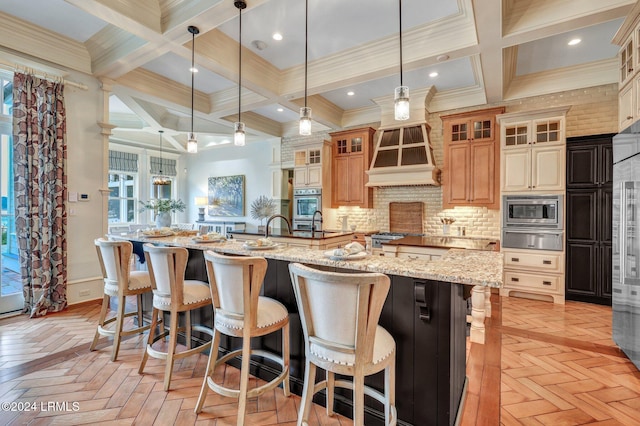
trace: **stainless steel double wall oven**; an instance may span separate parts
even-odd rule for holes
[[[563,211],[563,196],[558,194],[549,195],[503,195],[503,222],[501,243],[503,247],[529,249],[562,251],[564,236]]]

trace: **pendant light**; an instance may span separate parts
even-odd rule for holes
[[[402,55],[403,51],[402,46],[402,0],[398,0],[399,6],[399,24],[400,70],[400,86],[395,88],[394,97],[394,112],[395,120],[401,121],[410,119],[409,89],[408,86],[403,86],[403,64]]]
[[[299,135],[311,135],[311,108],[307,106],[307,90],[308,68],[308,0],[305,0],[305,51],[304,92],[304,107],[300,108],[299,131]]]
[[[246,2],[243,0],[235,0],[234,5],[239,11],[239,36],[238,45],[239,55],[238,53],[239,60],[238,73],[239,71],[238,86],[238,121],[234,123],[234,145],[239,146],[245,146],[245,125],[241,120],[241,109],[242,65],[242,10],[246,8]]]
[[[195,73],[198,72],[197,68],[195,66],[195,35],[199,34],[199,29],[194,26],[189,26],[188,30],[192,35],[192,58],[190,71],[191,73],[191,130],[188,134],[187,141],[187,153],[197,153],[198,148],[198,144],[196,135],[194,132],[194,81]]]
[[[153,185],[157,185],[162,186],[168,185],[171,183],[171,179],[167,176],[163,175],[162,166],[163,168],[163,154],[162,156],[163,150],[162,148],[163,144],[163,137],[162,135],[164,131],[159,129],[160,141],[160,162],[159,175],[154,176],[152,181]]]

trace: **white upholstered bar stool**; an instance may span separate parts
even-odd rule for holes
[[[149,325],[143,326],[141,295],[152,290],[149,274],[145,271],[130,271],[130,265],[133,247],[130,241],[111,241],[103,238],[99,238],[94,241],[102,272],[104,284],[103,290],[104,294],[99,321],[93,341],[90,347],[90,351],[94,351],[100,336],[113,336],[113,341],[111,361],[116,361],[119,350],[121,337],[141,333],[149,329]],[[133,296],[137,296],[137,311],[126,312],[125,308],[127,296]],[[117,297],[117,307],[116,316],[106,319],[111,297]],[[124,318],[137,315],[138,326],[124,331]],[[115,328],[111,329],[106,327],[115,321]]]
[[[261,257],[224,256],[207,250],[204,254],[214,308],[214,332],[213,343],[201,391],[195,409],[195,413],[200,413],[209,388],[221,395],[239,398],[238,406],[237,425],[245,425],[246,403],[248,398],[256,397],[276,387],[282,382],[285,396],[289,396],[289,318],[287,308],[277,301],[267,297],[259,296],[267,266],[267,261]],[[282,367],[282,372],[270,382],[249,390],[249,364],[251,355],[257,355],[279,363]],[[241,353],[241,373],[239,389],[230,389],[213,381],[214,368]],[[266,335],[282,329],[282,356],[259,349],[251,349],[250,338]],[[233,351],[217,359],[221,334],[242,338],[242,349]]]
[[[305,373],[302,400],[298,416],[298,425],[307,425],[313,394],[327,388],[327,415],[333,415],[333,398],[335,386],[353,389],[353,421],[356,426],[364,425],[364,394],[368,395],[384,404],[386,425],[395,425],[397,421],[395,402],[395,340],[378,322],[390,285],[389,276],[377,273],[338,273],[321,271],[293,262],[289,267],[305,339]],[[384,370],[384,394],[364,385],[364,377]],[[326,379],[315,384],[316,366],[326,370]],[[353,381],[335,379],[334,374],[353,376]]]
[[[169,391],[174,361],[207,350],[212,346],[210,341],[191,349],[191,334],[193,330],[213,335],[212,330],[201,325],[191,325],[190,310],[212,305],[208,283],[196,280],[185,280],[184,276],[188,257],[188,249],[180,247],[157,247],[151,244],[144,244],[144,250],[151,280],[153,295],[153,307],[151,328],[138,372],[143,373],[148,356],[166,360],[164,383],[164,390]],[[169,330],[155,335],[158,318],[164,312],[170,312]],[[176,353],[178,331],[185,331],[187,349]],[[153,344],[159,340],[163,339],[169,334],[168,348],[166,352],[154,349]],[[185,327],[179,329],[179,315],[184,311]]]

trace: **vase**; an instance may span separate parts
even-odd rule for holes
[[[448,224],[443,224],[443,235],[448,235],[450,230],[450,225]]]
[[[156,216],[156,228],[170,227],[171,223],[171,213],[169,212],[159,212]]]

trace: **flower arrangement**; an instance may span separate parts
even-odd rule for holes
[[[445,217],[441,218],[440,217],[440,222],[445,225],[449,225],[454,223],[455,222],[455,218]]]
[[[251,217],[254,219],[259,219],[262,226],[263,220],[269,217],[275,213],[276,206],[274,200],[264,195],[262,195],[252,202],[251,207]]]
[[[146,210],[152,210],[158,213],[173,212],[177,211],[182,212],[186,209],[186,204],[180,199],[176,200],[170,199],[155,199],[148,202],[140,201],[141,206],[140,208],[140,212],[144,212]]]

